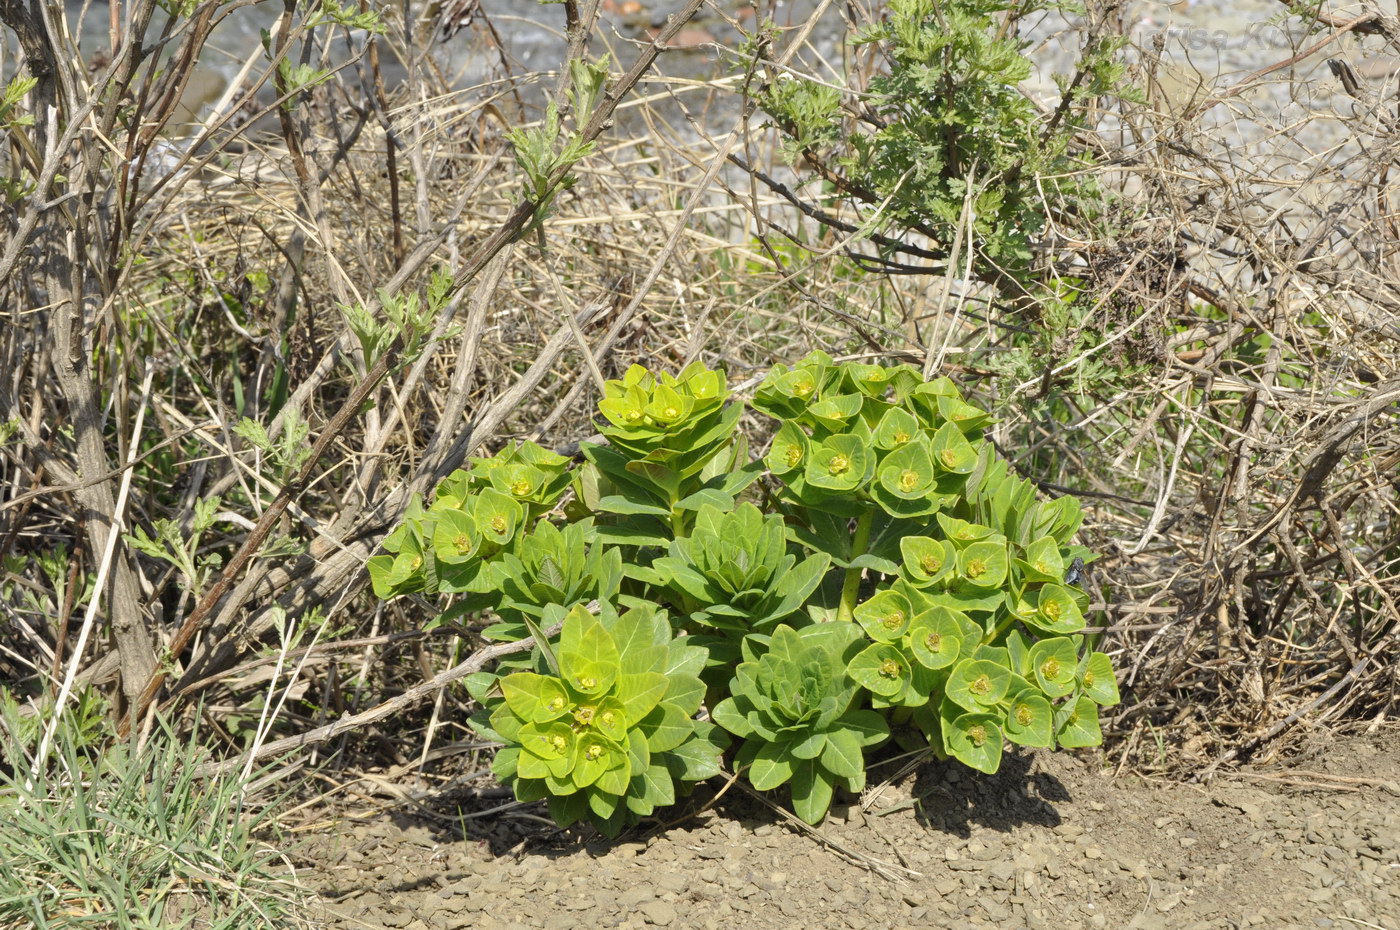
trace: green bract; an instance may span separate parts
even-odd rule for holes
[[[789,783],[795,811],[805,822],[818,823],[825,815],[838,782],[851,791],[862,790],[865,780],[864,750],[885,740],[890,730],[880,714],[855,706],[858,690],[843,672],[853,649],[859,647],[859,630],[847,624],[819,624],[798,629],[780,625],[760,655],[752,640],[745,642],[746,661],[740,664],[730,684],[731,694],[712,709],[714,722],[745,740],[735,759],[756,789],[767,790]]]
[[[477,487],[489,486],[512,497],[527,509],[527,520],[532,520],[553,508],[570,485],[569,459],[544,449],[532,442],[525,442],[514,448],[510,448],[493,457],[473,459],[472,469],[468,474],[472,484]],[[438,492],[439,499],[445,493],[441,485]]]
[[[776,366],[757,388],[752,407],[776,419],[764,457],[755,459],[738,427],[745,406],[729,397],[724,376],[694,364],[675,376],[634,367],[606,386],[597,425],[606,442],[582,445],[582,465],[528,443],[471,462],[442,481],[427,509],[415,503],[367,566],[377,595],[438,599],[438,622],[466,623],[492,639],[518,640],[564,622],[560,635],[467,680],[469,691],[486,709],[475,723],[501,748],[494,769],[522,800],[546,799],[561,825],[586,818],[610,834],[676,798],[676,787],[719,772],[726,730],[737,744],[728,762],[762,791],[787,785],[797,814],[815,824],[828,810],[837,789],[861,790],[867,752],[892,734],[906,749],[925,746],[986,773],[997,770],[1005,742],[1038,747],[1096,745],[1101,738],[1097,708],[1120,700],[1110,658],[1084,636],[1090,600],[1075,561],[1091,562],[1094,554],[1073,542],[1083,516],[1074,499],[1037,500],[1033,485],[1012,473],[981,434],[991,421],[946,378],[924,383],[912,366],[841,365],[816,352],[792,367]]]
[[[474,722],[481,733],[504,744],[493,765],[494,773],[513,788],[519,800],[549,799],[551,813],[562,827],[585,818],[610,837],[656,808],[674,803],[677,782],[695,782],[719,773],[723,739],[712,725],[692,719],[701,704],[704,689],[697,675],[705,660],[705,651],[674,637],[664,612],[636,608],[619,616],[606,608],[598,618],[578,607],[566,615],[555,653],[558,665],[552,674],[527,671],[505,675],[495,682],[496,698],[487,690],[487,712]]]

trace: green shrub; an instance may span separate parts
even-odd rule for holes
[[[758,387],[751,407],[778,421],[767,455],[754,459],[737,427],[745,406],[729,398],[723,375],[694,364],[675,377],[635,367],[607,386],[599,427],[607,445],[584,445],[579,467],[527,444],[446,479],[430,508],[415,507],[368,567],[381,597],[417,590],[443,595],[444,617],[479,611],[499,619],[484,630],[497,639],[538,635],[533,655],[471,680],[480,732],[503,744],[495,769],[521,800],[546,798],[561,825],[586,818],[611,835],[717,770],[728,732],[737,742],[732,759],[760,790],[789,784],[795,810],[808,823],[822,820],[837,785],[856,792],[864,786],[866,754],[891,735],[987,773],[997,771],[1004,745],[1080,747],[1099,744],[1098,707],[1118,702],[1111,663],[1083,637],[1088,596],[1074,583],[1093,553],[1072,541],[1082,517],[1074,498],[1039,501],[1030,483],[1013,475],[981,434],[992,418],[965,401],[946,377],[926,383],[911,366],[840,365],[818,352],[793,367],[776,366]],[[557,641],[539,635],[562,617]],[[528,460],[539,474],[508,470]],[[714,723],[695,719],[706,706]]]
[[[854,45],[876,45],[878,66],[866,85],[846,88],[788,75],[768,86],[759,101],[781,130],[789,157],[823,165],[839,194],[877,209],[878,222],[924,235],[926,248],[1012,297],[1041,292],[1040,269],[1033,268],[1034,244],[1051,222],[1062,229],[1085,229],[1101,217],[1106,198],[1089,174],[1095,159],[1080,137],[1098,116],[1090,103],[1101,97],[1137,98],[1136,92],[1123,84],[1125,68],[1117,55],[1126,41],[1093,37],[1082,55],[1073,79],[1060,78],[1061,104],[1042,112],[1020,88],[1032,70],[1018,26],[1049,10],[1078,15],[1066,0],[888,0],[879,22],[853,35]]]

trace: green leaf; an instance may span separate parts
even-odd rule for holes
[[[606,612],[600,613],[600,620],[611,635],[621,657],[623,674],[632,674],[656,670],[663,666],[667,645],[671,640],[671,630],[664,611],[649,605],[644,608],[633,608],[615,617],[609,617]]]
[[[786,744],[765,742],[759,746],[752,764],[748,771],[748,776],[751,783],[757,790],[771,790],[788,781],[793,775],[794,765]]]
[[[511,497],[492,488],[485,488],[480,491],[473,506],[474,525],[483,538],[502,548],[511,541],[524,515],[523,507]]]
[[[805,433],[792,420],[783,423],[774,437],[764,461],[770,472],[776,476],[786,475],[794,470],[805,467],[809,455],[810,443]]]
[[[471,697],[479,704],[484,705],[491,700],[491,693],[497,687],[500,677],[495,672],[478,671],[468,675],[463,679],[463,683]]]
[[[662,704],[654,709],[642,723],[650,750],[655,753],[663,753],[682,745],[693,733],[693,722],[681,709],[669,704]]]
[[[492,710],[489,719],[490,727],[500,736],[503,741],[510,742],[516,741],[519,733],[525,722],[511,711],[509,707],[502,702]]]
[[[962,432],[954,424],[946,423],[935,432],[932,442],[932,457],[936,466],[946,472],[957,474],[970,474],[977,465],[977,453]]]
[[[874,430],[873,441],[876,447],[883,450],[893,450],[922,435],[921,429],[917,420],[912,414],[899,407],[891,407],[882,417]]]
[[[809,456],[804,475],[806,482],[815,487],[838,491],[851,491],[865,484],[873,464],[871,453],[865,443],[855,435],[844,434],[827,437]]]
[[[942,669],[956,661],[960,653],[962,641],[962,628],[949,608],[936,607],[921,613],[914,619],[906,638],[909,650],[922,665],[931,670]]]
[[[889,727],[883,716],[873,710],[863,709],[850,711],[840,718],[840,728],[856,736],[863,747],[868,748],[878,745],[890,736]]]
[[[622,703],[628,720],[639,721],[646,717],[662,700],[667,693],[670,681],[666,675],[658,672],[643,672],[618,675],[616,692]]]
[[[1027,618],[1027,622],[1039,629],[1054,633],[1069,634],[1078,632],[1084,628],[1085,621],[1073,594],[1070,589],[1058,584],[1046,584],[1039,588],[1035,612]]]
[[[908,598],[897,590],[887,589],[878,592],[854,609],[854,616],[872,639],[882,643],[898,643],[909,627],[913,611]]]
[[[676,802],[674,784],[670,771],[663,765],[653,764],[643,771],[634,776],[634,781],[641,779],[641,795],[652,808],[670,806]]]
[[[636,501],[620,495],[608,495],[598,500],[597,509],[604,512],[622,515],[650,515],[671,518],[671,510],[665,507],[640,501]]]
[[[829,809],[834,791],[832,778],[817,760],[808,760],[800,762],[793,774],[791,790],[794,812],[806,823],[814,825],[820,823]]]
[[[844,429],[847,423],[860,412],[865,399],[859,394],[846,394],[822,400],[807,407],[805,418],[817,425],[824,430],[833,433]]]
[[[957,554],[951,543],[924,536],[905,536],[900,541],[900,548],[903,559],[902,576],[910,583],[920,587],[930,586],[949,577],[956,567]]]
[[[1032,676],[1029,654],[1030,645],[1020,631],[1013,629],[1007,635],[1005,642],[1008,650],[1009,666],[1014,673],[1020,676]]]
[[[570,779],[577,788],[586,788],[598,780],[606,771],[619,765],[619,757],[625,762],[628,755],[602,736],[585,730],[577,736],[575,755],[575,763],[570,773]]]
[[[820,756],[821,765],[832,774],[840,777],[854,779],[863,777],[864,767],[864,759],[861,739],[852,730],[836,729],[827,734],[826,742]]]
[[[616,812],[623,800],[622,796],[627,789],[625,780],[620,790],[615,792],[604,791],[601,786],[605,781],[613,784],[614,778],[610,777],[610,773],[605,773],[594,785],[594,790],[586,792],[589,804],[590,811],[594,817],[604,820],[610,819]],[[621,772],[623,769],[615,769],[614,772]]]
[[[458,510],[442,510],[437,513],[436,524],[433,535],[433,549],[438,560],[445,564],[452,565],[464,563],[475,557],[478,551],[480,540],[474,521],[468,514]]]
[[[1009,564],[1007,549],[1005,543],[989,541],[972,542],[958,554],[958,575],[960,581],[978,588],[999,588],[1006,580]]]
[[[669,541],[667,537],[654,530],[638,526],[604,525],[596,528],[596,538],[598,542],[616,546],[665,548]]]
[[[1003,740],[997,717],[987,713],[969,713],[957,716],[950,721],[945,716],[943,724],[945,751],[973,769],[992,775],[998,770],[1001,758]]]
[[[542,724],[527,724],[521,728],[517,737],[521,751],[517,764],[520,778],[544,778],[551,775],[557,778],[565,778],[577,763],[578,740],[570,726],[561,721]]]
[[[1049,748],[1053,746],[1054,711],[1048,700],[1036,692],[1027,690],[1018,693],[1010,701],[1004,725],[1007,738],[1016,743],[1030,747]]]
[[[731,510],[735,504],[734,497],[714,488],[703,488],[679,500],[673,509],[680,511],[697,511],[707,506],[723,511]]]
[[[1006,598],[1006,591],[990,591],[969,587],[963,590],[951,591],[941,591],[925,596],[924,601],[927,606],[944,606],[963,614],[976,613],[993,614],[1004,605]]]
[[[924,499],[935,489],[938,473],[933,463],[932,455],[928,442],[921,437],[887,454],[877,468],[878,479],[884,490],[902,500],[915,501]]]
[[[812,729],[803,737],[790,742],[788,751],[796,759],[807,759],[818,758],[826,746],[827,740],[827,734],[824,730]]]
[[[685,742],[666,755],[673,777],[682,781],[700,781],[720,774],[722,768],[721,764],[722,748],[706,737],[697,736]]]
[[[850,677],[873,693],[889,698],[897,696],[905,689],[913,672],[908,661],[898,647],[885,643],[876,643],[867,647],[851,660],[847,670]]]
[[[948,699],[971,712],[980,712],[1000,702],[1005,696],[1011,684],[1011,673],[1006,667],[984,659],[964,659],[956,664],[948,679],[945,692]]]
[[[991,415],[954,397],[942,396],[937,399],[937,405],[941,415],[965,434],[976,432],[992,421]]]
[[[994,537],[995,532],[993,528],[944,514],[939,514],[936,519],[947,538],[956,548],[961,549],[974,542],[983,541]]]
[[[1053,537],[1043,536],[1026,547],[1024,560],[1018,560],[1018,564],[1022,569],[1025,580],[1037,582],[1060,582],[1064,576],[1065,566],[1060,556],[1059,544]]]
[[[571,703],[563,685],[557,678],[526,672],[518,672],[506,676],[499,681],[506,702],[513,712],[523,720],[541,723],[557,719],[570,711]]]
[[[824,553],[818,553],[803,560],[781,577],[776,590],[782,599],[765,613],[764,622],[780,622],[798,611],[821,582],[830,564],[829,556]]]
[[[366,566],[375,596],[381,599],[389,599],[399,592],[395,591],[395,587],[402,580],[395,577],[394,570],[396,558],[392,555],[381,554],[373,556],[367,560]]]
[[[518,761],[521,753],[518,747],[508,747],[497,752],[491,766],[493,774],[498,778],[504,780],[516,779],[518,771]]]
[[[737,736],[744,738],[754,735],[754,728],[749,722],[745,711],[741,711],[737,705],[734,696],[724,699],[711,710],[711,718],[715,723]]]

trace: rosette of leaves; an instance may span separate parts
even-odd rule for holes
[[[739,641],[750,633],[769,633],[778,623],[801,611],[825,574],[830,561],[823,553],[801,558],[790,552],[781,515],[765,515],[752,503],[744,503],[728,514],[710,505],[699,509],[691,536],[672,540],[667,555],[654,560],[649,567],[633,566],[628,573],[633,577],[663,589],[689,622],[716,631],[711,635],[697,635],[697,641],[711,647],[711,665],[730,665],[739,658]]]
[[[601,433],[612,447],[626,451],[632,460],[665,465],[682,476],[698,470],[717,447],[723,444],[739,415],[739,410],[725,407],[728,392],[723,373],[709,370],[697,361],[675,376],[665,373],[654,374],[639,364],[631,366],[622,379],[605,382],[605,395],[598,407],[606,422],[598,424]]]
[[[856,793],[865,785],[864,751],[886,739],[890,732],[882,715],[858,706],[859,688],[845,673],[846,665],[861,646],[860,628],[847,623],[821,623],[797,629],[781,624],[770,637],[765,651],[754,636],[743,641],[744,658],[729,685],[730,695],[711,710],[712,720],[744,741],[734,760],[757,790],[771,790],[788,783],[795,813],[809,824],[820,823],[830,806],[836,785]]]
[[[486,672],[471,677],[468,688],[486,708],[471,721],[480,734],[503,745],[494,759],[493,771],[521,802],[547,799],[551,815],[562,828],[585,819],[609,836],[676,800],[677,788],[718,774],[726,736],[711,723],[694,720],[705,690],[698,676],[706,651],[674,636],[665,612],[638,607],[619,615],[605,602],[596,618],[581,606],[567,612],[557,644],[537,651],[537,669],[498,676]],[[555,608],[545,621],[563,613]]]
[[[541,519],[532,531],[520,535],[509,550],[502,553],[492,566],[492,582],[500,597],[493,609],[503,620],[483,630],[485,638],[508,641],[520,640],[531,633],[526,618],[539,622],[548,607],[568,608],[594,601],[612,601],[617,594],[623,573],[622,553],[619,549],[607,547],[595,537],[592,519],[584,519],[559,529],[546,519]]]

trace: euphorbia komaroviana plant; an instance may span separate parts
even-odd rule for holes
[[[502,745],[495,771],[523,799],[546,799],[561,825],[585,819],[611,834],[675,798],[675,788],[718,772],[726,730],[735,742],[729,763],[762,790],[786,786],[799,817],[818,822],[839,790],[860,790],[867,757],[889,737],[985,772],[996,771],[1007,744],[1044,748],[1093,746],[1102,741],[1097,709],[1119,701],[1110,658],[1085,636],[1087,598],[1080,569],[1094,555],[1074,541],[1082,517],[1075,499],[1038,500],[1033,485],[1013,474],[981,434],[992,418],[965,400],[949,378],[925,382],[913,367],[841,364],[818,352],[791,367],[776,366],[756,390],[753,407],[777,420],[765,455],[754,459],[738,426],[745,406],[729,396],[724,375],[695,364],[674,376],[634,366],[607,386],[596,426],[606,442],[582,447],[582,466],[528,443],[479,460],[442,482],[430,507],[414,506],[368,566],[377,594],[441,597],[439,619],[480,617],[488,637],[510,640],[542,632],[567,613],[560,636],[471,680],[470,691],[487,709],[477,724]]]

